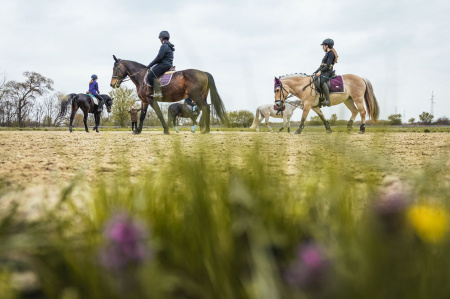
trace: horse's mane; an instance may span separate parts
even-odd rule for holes
[[[121,59],[124,61],[132,63],[137,65],[137,66],[146,68],[147,66],[138,62],[133,61],[129,60]]]
[[[298,77],[308,77],[310,76],[304,73],[295,73],[293,74],[287,74],[279,77],[279,79],[286,79]]]

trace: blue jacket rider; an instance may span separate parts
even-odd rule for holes
[[[97,111],[100,112],[102,111],[103,102],[104,102],[101,96],[100,97],[100,93],[97,81],[98,79],[97,75],[93,74],[91,77],[91,80],[89,84],[89,90],[88,92],[93,95],[98,99],[98,107]]]

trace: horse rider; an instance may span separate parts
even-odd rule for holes
[[[97,112],[101,112],[102,110],[103,102],[104,102],[101,96],[100,95],[99,89],[97,81],[98,79],[97,75],[93,74],[91,77],[91,80],[89,84],[89,89],[88,93],[92,95],[96,98],[98,99],[98,107]]]
[[[137,114],[141,109],[142,108],[137,109],[132,105],[128,111],[128,113],[130,113],[131,120],[132,124],[132,131],[135,132],[133,131],[137,130],[137,122],[138,118]]]
[[[190,106],[191,106],[192,110],[191,108],[192,112],[196,113],[194,112],[196,112],[196,107],[197,107],[195,103],[189,98],[191,97],[189,97],[185,99],[184,102],[186,104]]]
[[[329,94],[328,84],[327,84],[334,72],[333,67],[337,62],[338,56],[334,48],[333,49],[334,44],[333,40],[328,38],[324,40],[321,44],[324,52],[326,53],[319,68],[313,73],[317,78],[321,87],[326,99],[323,103],[324,106],[331,106]]]
[[[161,46],[158,54],[156,57],[147,67],[150,70],[148,74],[148,81],[151,86],[153,86],[153,97],[162,97],[160,84],[157,79],[170,69],[173,65],[173,53],[175,50],[174,45],[170,43],[170,36],[169,32],[165,31],[161,31],[159,35],[160,40],[162,45]]]

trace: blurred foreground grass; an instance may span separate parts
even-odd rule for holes
[[[355,176],[353,169],[332,166],[320,154],[314,155],[300,174],[290,177],[267,171],[267,159],[258,154],[258,140],[239,166],[225,170],[206,157],[200,141],[195,150],[196,158],[185,153],[178,140],[170,150],[166,165],[156,172],[152,170],[152,165],[142,165],[142,175],[132,178],[129,173],[131,162],[124,156],[117,157],[121,164],[120,170],[109,175],[98,172],[97,180],[88,181],[81,175],[62,188],[59,200],[36,212],[40,215],[31,219],[23,218],[15,205],[0,215],[0,298],[250,298],[448,298],[450,271],[449,205],[450,191],[448,161],[446,156],[421,172],[408,175],[402,180],[391,177],[382,178],[383,167],[367,153],[358,171],[371,175]],[[222,163],[234,159],[228,152],[219,153]],[[337,155],[343,155],[344,144],[333,144]],[[286,167],[284,159],[279,159],[280,168]],[[351,157],[351,149],[344,152]]]

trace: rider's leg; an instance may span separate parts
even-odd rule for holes
[[[103,98],[99,95],[94,95],[98,100],[98,107],[97,111],[100,112],[102,111],[102,107],[104,102]]]
[[[321,82],[321,86],[324,94],[325,96],[325,101],[323,102],[324,106],[331,106],[329,93],[328,84],[326,80],[323,81],[325,82]]]

